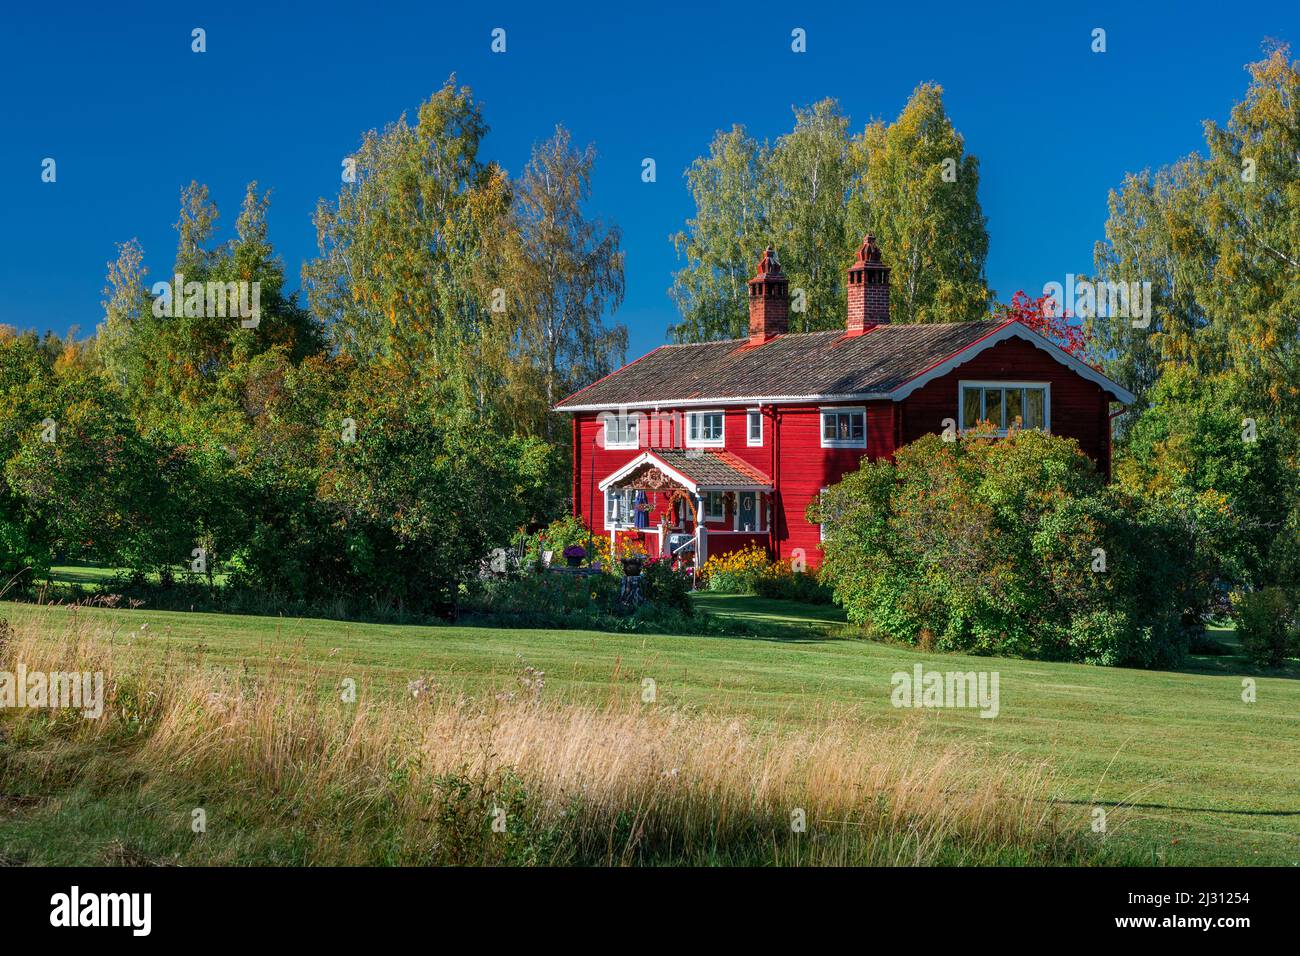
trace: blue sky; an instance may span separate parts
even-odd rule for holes
[[[411,111],[452,73],[475,90],[491,127],[484,153],[515,173],[558,122],[598,150],[591,211],[621,225],[627,257],[627,300],[615,317],[630,327],[630,358],[661,342],[675,314],[666,291],[679,264],[668,238],[692,212],[681,172],[707,148],[714,131],[739,122],[760,138],[778,136],[792,125],[792,107],[834,95],[859,129],[872,117],[894,118],[916,84],[932,79],[945,87],[948,112],[981,163],[980,196],[990,232],[988,280],[1002,299],[1091,268],[1093,243],[1103,236],[1107,193],[1128,171],[1161,165],[1202,146],[1202,120],[1223,119],[1248,82],[1242,65],[1260,57],[1260,42],[1270,36],[1300,44],[1300,16],[1294,3],[1048,4],[705,4],[180,3],[10,4],[0,18],[3,144],[0,150],[0,323],[35,329],[95,328],[106,268],[119,240],[140,239],[152,281],[166,277],[173,259],[179,190],[193,178],[210,185],[228,236],[247,180],[273,190],[270,234],[296,288],[302,262],[316,252],[310,216],[318,198],[337,193],[341,163],[363,132]],[[790,34],[798,26],[807,31],[807,53],[791,53]],[[190,30],[206,29],[207,53],[192,54]],[[642,158],[656,158],[658,182],[641,182]],[[507,53],[490,52],[491,30],[507,30]],[[41,183],[41,161],[57,160],[57,183]],[[1091,31],[1106,29],[1107,52],[1091,53]]]

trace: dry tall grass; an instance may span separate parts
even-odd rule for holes
[[[1047,799],[1049,775],[1045,765],[993,760],[972,747],[926,745],[918,732],[868,731],[830,715],[813,731],[755,731],[732,719],[678,713],[654,704],[587,705],[550,701],[533,676],[525,675],[516,694],[478,699],[417,683],[414,695],[343,702],[332,686],[208,671],[190,664],[152,669],[74,625],[63,634],[11,633],[0,651],[0,670],[105,671],[107,700],[103,719],[30,711],[0,711],[0,785],[20,774],[72,774],[78,786],[146,788],[152,801],[176,808],[206,807],[209,829],[179,856],[185,862],[257,862],[248,833],[293,832],[298,862],[329,864],[617,864],[700,863],[773,864],[904,864],[1084,861],[1091,852],[1061,828]]]

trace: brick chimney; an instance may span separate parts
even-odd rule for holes
[[[769,244],[758,264],[756,276],[748,282],[749,292],[749,327],[751,344],[757,345],[788,331],[789,306],[788,283],[782,272],[773,247]]]
[[[874,236],[868,233],[858,251],[856,261],[847,272],[847,330],[850,335],[861,334],[880,324],[889,323],[889,281],[890,269],[881,263],[881,253]]]

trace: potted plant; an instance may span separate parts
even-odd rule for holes
[[[569,567],[577,568],[587,556],[587,550],[582,546],[577,544],[573,544],[568,546],[564,549],[563,554],[567,562]]]
[[[631,541],[624,546],[621,562],[624,575],[628,577],[635,577],[640,575],[648,555],[644,547],[637,542]]]

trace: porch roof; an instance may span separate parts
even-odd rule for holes
[[[654,449],[643,453],[602,481],[599,486],[602,491],[610,487],[639,487],[646,472],[655,471],[694,494],[709,490],[741,490],[770,491],[772,486],[770,477],[756,467],[729,452],[709,449]],[[652,482],[645,482],[648,488]]]

